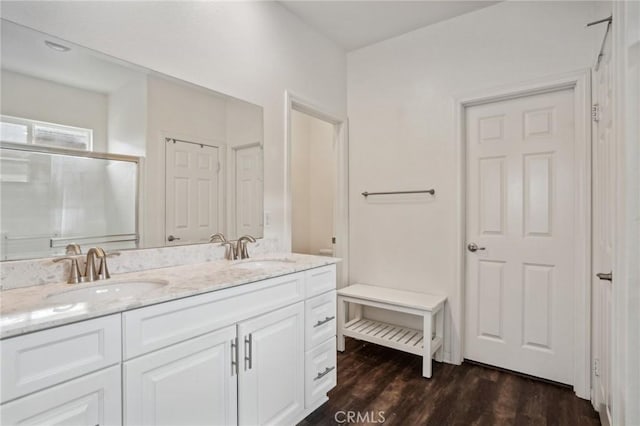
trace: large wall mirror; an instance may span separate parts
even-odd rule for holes
[[[7,260],[63,255],[68,244],[77,243],[84,249],[96,245],[113,250],[209,242],[210,235],[221,232],[233,239],[246,234],[259,238],[263,236],[263,110],[259,106],[107,56],[2,19],[1,25],[0,174],[0,259]]]

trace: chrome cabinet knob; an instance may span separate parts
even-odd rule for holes
[[[470,252],[475,252],[479,250],[483,250],[487,249],[484,247],[480,247],[475,243],[471,242],[473,243],[469,243],[467,247]]]
[[[172,236],[174,235],[169,235],[167,239],[169,242],[173,242],[175,240],[180,240],[180,238],[178,237]]]

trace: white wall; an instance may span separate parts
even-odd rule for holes
[[[142,74],[137,78],[133,79],[123,86],[109,94],[108,113],[108,152],[136,156],[145,156],[146,152],[147,97],[147,76]]]
[[[283,235],[284,207],[284,91],[289,90],[338,115],[346,115],[346,97],[345,56],[342,50],[275,2],[2,2],[2,14],[5,18],[129,61],[257,104],[264,107],[265,209],[271,216],[271,226],[265,228],[265,237],[279,238]]]
[[[292,215],[291,219],[292,225],[292,251],[298,253],[309,253],[310,217],[310,195],[309,191],[310,183],[309,165],[310,161],[310,157],[309,153],[310,147],[309,139],[310,125],[310,117],[293,109],[291,116],[291,171]]]
[[[310,176],[309,188],[310,200],[309,254],[317,254],[323,249],[332,249],[332,238],[334,234],[334,206],[337,168],[334,141],[334,125],[312,117],[311,116],[309,130],[309,154],[310,158],[308,172]]]
[[[332,249],[331,238],[333,234],[333,213],[335,191],[336,165],[333,136],[333,125],[303,113],[293,110],[291,116],[291,180],[292,202],[292,251],[299,253],[318,254],[321,249]]]
[[[444,293],[451,297],[455,294],[457,206],[454,110],[454,98],[479,89],[496,87],[590,67],[595,59],[595,49],[599,47],[591,30],[585,28],[586,23],[597,18],[593,4],[578,2],[503,2],[491,7],[446,21],[352,52],[348,53],[348,113],[350,121],[350,278],[352,282],[362,282],[416,291]],[[364,191],[423,189],[436,188],[434,200],[414,203],[369,203],[359,194]],[[446,331],[458,339],[460,324],[449,324]],[[446,352],[450,352],[451,338],[447,338]],[[398,322],[411,321],[395,317]]]
[[[106,151],[107,141],[107,120],[108,102],[106,94],[80,89],[2,69],[1,98],[0,102],[2,114],[39,121],[84,128],[93,129],[93,151]]]
[[[228,146],[234,146],[251,144],[256,143],[263,143],[263,109],[255,105],[235,99],[227,99],[226,104],[226,140]]]

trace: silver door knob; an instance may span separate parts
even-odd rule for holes
[[[611,281],[613,280],[613,276],[612,272],[608,273],[597,273],[596,276],[601,280]]]
[[[483,247],[479,247],[476,243],[469,243],[467,247],[470,252],[475,252],[479,250],[484,250],[487,248]]]
[[[180,238],[178,237],[172,236],[174,235],[169,235],[167,239],[169,242],[173,242],[175,240],[180,240]]]

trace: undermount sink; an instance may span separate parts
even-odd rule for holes
[[[152,290],[158,289],[168,284],[168,281],[162,280],[137,280],[133,281],[120,281],[99,285],[84,283],[86,284],[78,284],[76,288],[59,293],[48,295],[47,300],[54,302],[73,303],[97,301],[100,300],[114,300],[132,298],[142,295]]]
[[[233,264],[232,267],[255,270],[260,269],[269,268],[267,267],[289,266],[295,263],[295,260],[284,258],[280,259],[251,259],[239,261]]]

